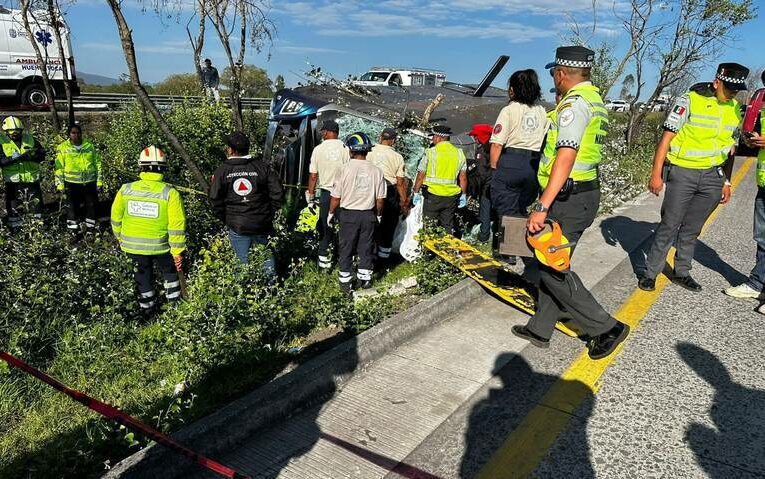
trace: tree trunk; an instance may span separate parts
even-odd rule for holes
[[[54,32],[58,47],[59,54],[61,61],[65,92],[67,102],[68,122],[69,127],[75,123],[75,114],[74,110],[71,84],[69,78],[69,66],[64,50],[62,41],[61,28],[58,20],[58,16],[57,0],[47,0],[48,13],[52,28]]]
[[[107,0],[117,24],[123,50],[128,67],[132,85],[137,98],[143,107],[151,114],[177,154],[181,157],[203,191],[209,191],[209,183],[192,159],[188,152],[180,142],[149,97],[140,81],[131,30],[125,19],[120,7],[119,0]]]
[[[244,130],[244,123],[242,115],[240,95],[241,83],[241,70],[238,65],[239,62],[234,60],[233,53],[230,44],[230,37],[226,22],[225,11],[222,12],[218,6],[214,6],[214,18],[211,18],[214,27],[218,35],[229,63],[229,67],[231,71],[231,83],[229,86],[229,96],[231,105],[232,117],[236,130]],[[240,19],[242,26],[242,33],[240,41],[240,51],[238,57],[243,59],[246,45],[246,14]],[[245,12],[239,12],[240,6],[245,2],[238,0],[235,9],[240,15]]]
[[[48,61],[43,56],[29,22],[29,9],[30,5],[29,0],[22,0],[20,1],[22,19],[25,30],[35,51],[45,90],[48,97],[52,123],[54,129],[57,133],[61,131],[61,125],[57,109],[55,103],[55,92],[50,81],[48,73]]]
[[[199,17],[199,27],[196,39],[192,36],[191,31],[188,25],[186,30],[193,50],[193,54],[195,70],[199,79],[201,89],[204,93],[205,87],[202,78],[201,57],[205,39],[206,21],[206,0],[197,0],[197,14]],[[189,21],[189,25],[193,18],[193,17]]]

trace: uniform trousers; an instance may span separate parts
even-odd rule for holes
[[[390,257],[394,234],[400,218],[400,201],[397,186],[388,184],[387,187],[385,203],[382,216],[382,220],[377,229],[377,254],[379,258],[386,259]]]
[[[459,194],[452,196],[439,196],[426,191],[423,196],[423,215],[426,220],[435,221],[437,225],[442,227],[450,234],[455,234],[455,218],[460,196]]]
[[[754,290],[760,292],[765,288],[765,187],[759,187],[755,200],[754,217],[754,228],[753,235],[757,246],[756,259],[756,263],[749,276],[747,283]]]
[[[540,264],[540,285],[536,311],[527,325],[528,329],[542,338],[549,339],[552,335],[557,321],[570,319],[579,330],[586,335],[592,337],[605,333],[616,325],[616,320],[608,313],[603,308],[592,295],[575,272],[571,270],[562,273]],[[547,216],[559,223],[564,235],[571,242],[578,241],[585,229],[591,225],[598,211],[600,199],[600,189],[572,194],[565,200],[555,200]],[[571,249],[572,256],[575,248]]]
[[[362,281],[371,281],[373,272],[375,256],[374,252],[375,232],[377,221],[375,213],[371,210],[349,210],[341,208],[338,213],[340,228],[338,236],[339,252],[338,256],[339,268],[339,281],[344,284],[350,283],[353,279],[353,264],[354,256],[358,255],[357,278]]]
[[[138,290],[138,298],[139,306],[144,310],[150,310],[156,305],[157,297],[154,290],[154,273],[153,268],[155,263],[163,274],[165,293],[168,301],[176,301],[180,299],[181,291],[179,278],[172,255],[168,252],[163,254],[155,255],[142,255],[127,253],[134,263],[134,276]]]
[[[537,177],[540,158],[540,153],[536,151],[514,148],[505,148],[501,156],[491,181],[491,203],[498,217],[504,216],[523,217],[528,216],[528,208],[537,199],[539,188]]]
[[[644,277],[655,279],[664,267],[669,250],[674,244],[676,248],[674,263],[674,274],[678,277],[684,277],[690,274],[696,241],[706,220],[720,202],[725,177],[720,166],[704,169],[690,169],[673,165],[670,170],[661,211],[661,222],[657,229],[650,249],[647,256]]]
[[[318,264],[320,268],[328,269],[332,266],[329,255],[329,250],[335,236],[333,228],[328,227],[327,223],[327,219],[329,212],[331,196],[330,190],[320,189],[319,202],[319,219],[317,225],[317,230],[319,238],[318,255]]]
[[[5,182],[5,202],[8,219],[8,226],[11,228],[21,227],[23,212],[28,211],[33,217],[41,218],[42,206],[42,194],[39,182],[26,183],[20,182]]]
[[[80,224],[84,222],[87,228],[95,228],[96,224],[98,197],[98,190],[95,182],[81,184],[64,182],[68,205],[67,212],[67,228],[74,230],[78,229]]]

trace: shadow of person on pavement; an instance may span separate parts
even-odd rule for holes
[[[657,223],[642,221],[637,221],[625,216],[616,216],[607,218],[602,221],[600,226],[603,237],[607,244],[614,246],[621,246],[624,251],[628,253],[628,256],[632,265],[633,272],[639,277],[645,269],[645,258],[647,254],[647,250],[650,246],[648,239],[652,238]]]
[[[747,282],[748,276],[740,272],[731,266],[721,258],[717,252],[702,241],[698,239],[695,247],[694,258],[697,262],[711,270],[720,274],[730,285],[735,286]]]
[[[695,423],[686,428],[685,439],[697,457],[697,462],[711,478],[728,479],[735,467],[742,474],[737,477],[743,477],[743,471],[750,471],[754,475],[765,475],[765,460],[762,453],[765,440],[765,390],[750,388],[734,382],[724,364],[712,353],[698,346],[687,343],[681,343],[675,346],[681,357],[699,376],[715,389],[714,402],[708,413],[713,425]],[[720,467],[721,463],[732,467]]]
[[[518,445],[506,443],[517,429],[524,421],[535,407],[552,399],[546,394],[554,384],[557,396],[562,396],[566,404],[582,404],[569,414],[554,406],[548,408],[557,418],[569,421],[557,439],[566,441],[565,447],[559,449],[535,440],[522,446],[529,450],[528,457],[533,456],[533,450],[540,450],[545,458],[535,473],[534,477],[561,477],[566,476],[586,479],[595,477],[590,456],[590,450],[586,431],[588,419],[592,413],[594,398],[591,388],[578,381],[561,381],[558,377],[535,372],[524,358],[513,353],[503,353],[497,357],[492,374],[501,380],[501,386],[490,390],[488,396],[476,404],[470,413],[465,438],[465,451],[461,461],[459,477],[463,479],[473,479],[492,458],[507,452]],[[526,476],[512,469],[512,463],[501,476],[510,478]]]

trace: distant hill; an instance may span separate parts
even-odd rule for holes
[[[81,72],[76,72],[78,80],[85,83],[89,85],[106,86],[113,86],[121,82],[117,79],[108,77],[100,75]]]

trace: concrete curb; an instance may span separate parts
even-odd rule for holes
[[[465,279],[446,290],[392,317],[372,328],[297,367],[292,371],[272,381],[173,435],[182,444],[198,452],[215,457],[221,451],[248,437],[253,431],[296,413],[330,395],[343,386],[354,374],[400,345],[447,318],[467,304],[486,293],[474,280]],[[163,447],[154,445],[123,460],[102,477],[103,479],[132,478],[172,479],[184,476],[184,472],[195,466],[186,458]]]

